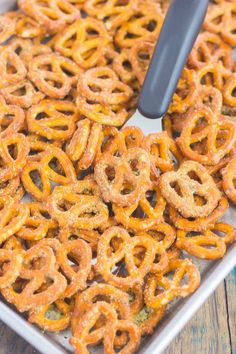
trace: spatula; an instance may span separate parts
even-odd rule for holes
[[[165,19],[151,62],[144,82],[139,100],[138,109],[124,126],[137,126],[141,128],[145,135],[162,131],[162,117],[167,111],[183,69],[204,20],[208,5],[208,0],[173,0]]]

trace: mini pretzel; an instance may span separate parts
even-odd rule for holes
[[[236,74],[233,74],[227,79],[225,84],[223,87],[223,95],[224,103],[227,105],[235,107],[236,105],[236,98],[234,95],[234,91],[236,88]]]
[[[96,185],[90,181],[83,180],[85,181],[80,181],[73,185],[66,187],[55,187],[55,188],[48,201],[49,210],[52,217],[56,219],[62,227],[68,227],[68,226],[77,228],[90,230],[95,229],[103,224],[108,220],[108,210],[106,205],[100,199]],[[60,205],[65,205],[63,210]],[[67,209],[67,202],[69,207]]]
[[[204,217],[197,218],[189,220],[181,216],[175,208],[171,207],[170,207],[169,211],[170,215],[170,218],[176,228],[181,230],[188,231],[204,231],[210,227],[222,216],[223,216],[229,207],[229,204],[226,198],[222,197],[219,202],[217,206],[208,216]]]
[[[27,72],[24,64],[18,55],[10,48],[6,47],[0,51],[0,77],[1,79],[0,88],[3,88],[9,85],[9,84],[13,84],[18,83],[25,79]],[[13,68],[13,70],[7,70],[9,66]]]
[[[14,105],[8,105],[5,103],[0,103],[0,131],[1,137],[5,137],[10,135],[16,133],[23,128],[25,119],[25,115],[23,110],[19,107]]]
[[[7,103],[19,106],[23,108],[28,108],[32,106],[33,105],[37,104],[44,98],[44,94],[36,90],[34,86],[27,80],[14,84],[10,85],[6,87],[1,90],[1,93],[4,97]]]
[[[86,170],[91,166],[95,159],[99,147],[102,143],[102,136],[103,138],[102,129],[102,125],[98,123],[94,122],[94,123],[87,119],[79,121],[77,125],[77,129],[74,134],[71,140],[67,146],[66,149],[67,154],[73,162],[78,161],[78,170]]]
[[[88,18],[78,20],[70,26],[66,28],[62,34],[56,38],[55,45],[55,49],[63,55],[67,57],[72,57],[73,59],[81,68],[88,69],[96,66],[103,57],[107,46],[110,40],[108,34],[104,25],[101,21],[88,17]],[[96,34],[91,35],[91,32],[95,32]]]
[[[144,296],[146,305],[152,308],[157,309],[164,305],[168,304],[171,301],[176,297],[184,297],[188,296],[192,293],[199,287],[200,283],[200,274],[197,268],[190,259],[179,259],[170,261],[168,269],[165,273],[161,274],[156,274],[148,278],[145,290]],[[189,279],[187,284],[181,285],[181,282],[186,273]],[[174,271],[174,275],[172,280],[168,279],[167,274]],[[157,291],[158,287],[160,287],[164,290]]]
[[[26,163],[27,156],[29,151],[29,146],[28,142],[26,138],[23,134],[14,133],[0,139],[0,153],[2,164],[0,171],[1,183],[17,176],[22,169]]]
[[[177,88],[168,111],[170,113],[177,112],[182,113],[186,112],[187,109],[192,106],[196,99],[197,95],[197,84],[196,75],[194,71],[193,70],[189,70],[185,68],[183,71],[181,78],[179,80]]]
[[[142,147],[149,153],[151,160],[151,168],[154,176],[158,177],[161,173],[175,169],[175,160],[177,160],[178,165],[182,159],[181,153],[179,151],[174,141],[169,137],[165,131],[161,133],[156,133],[150,134],[143,139]]]
[[[0,249],[0,262],[2,270],[1,272],[0,281],[0,289],[6,288],[12,285],[20,274],[22,266],[24,259],[24,251],[18,250],[14,250]],[[4,266],[7,262],[7,266],[5,268]]]
[[[108,67],[97,67],[89,70],[81,74],[78,83],[78,92],[84,96],[88,99],[98,103],[112,105],[120,105],[125,103],[131,98],[132,94],[132,89],[127,85],[121,82],[118,78],[114,71]]]
[[[107,0],[104,4],[100,4],[98,0],[90,0],[85,2],[85,6],[84,8],[88,15],[103,20],[107,29],[109,30],[113,30],[117,28],[129,19],[129,18],[137,8],[138,4],[137,0],[132,1],[130,0],[124,3],[118,3],[114,0]]]
[[[19,201],[21,199],[20,194],[21,196],[21,192],[23,197],[24,192],[22,192],[22,187],[21,184],[20,178],[18,175],[17,177],[11,178],[8,180],[4,182],[0,183],[0,197],[9,196],[15,197],[19,197]]]
[[[203,259],[212,260],[219,259],[223,257],[226,251],[226,246],[224,241],[219,237],[214,234],[209,230],[207,230],[197,235],[192,236],[186,232],[178,229],[177,233],[177,237],[176,246],[181,249],[194,256]]]
[[[93,251],[96,251],[97,247],[97,244],[100,237],[100,233],[98,231],[94,230],[86,230],[64,227],[66,228],[61,228],[59,233],[58,235],[58,239],[63,243],[74,240],[81,239],[87,242]]]
[[[221,193],[217,188],[212,178],[204,167],[198,163],[193,161],[185,161],[181,166],[177,172],[168,172],[162,175],[159,181],[160,190],[165,199],[182,214],[185,218],[194,217],[204,217],[209,215],[216,207],[221,197]],[[198,205],[193,197],[198,195],[203,198],[205,204],[201,205]]]
[[[207,30],[212,32],[215,33],[220,33],[223,39],[228,43],[233,46],[236,44],[236,39],[234,31],[235,31],[235,18],[234,18],[236,10],[235,3],[223,3],[220,5],[211,5],[208,12],[204,25],[204,26]]]
[[[147,5],[145,4],[140,4],[137,8],[126,21],[117,31],[115,35],[115,43],[120,47],[126,47],[130,48],[138,41],[154,41],[159,34],[162,26],[163,21],[163,17],[158,8],[157,4],[151,3]]]
[[[38,89],[48,96],[52,98],[64,98],[68,94],[71,89],[71,81],[69,77],[65,74],[61,68],[61,65],[65,64],[65,69],[67,65],[68,66],[73,68],[76,65],[68,59],[58,56],[55,54],[49,54],[45,55],[40,55],[34,58],[29,66],[28,78],[34,83]],[[79,68],[77,73],[79,73]]]
[[[141,200],[128,207],[123,207],[113,204],[113,210],[115,214],[116,222],[120,223],[126,227],[126,228],[138,231],[143,231],[147,230],[151,228],[155,225],[163,220],[163,215],[166,205],[166,203],[164,199],[161,195],[158,185],[154,182],[149,188],[145,196],[142,197]]]
[[[221,39],[219,35],[212,33],[208,32],[204,32],[199,34],[199,35],[192,51],[189,57],[189,65],[195,69],[199,69],[202,66],[208,63],[216,63],[222,61],[225,67],[231,69],[232,67],[231,48]]]
[[[120,53],[115,56],[113,61],[112,63],[112,67],[113,69],[120,78],[123,83],[127,84],[131,84],[135,81],[136,77],[134,73],[133,66],[133,60],[131,60],[131,54],[129,49],[122,49]]]
[[[155,243],[150,238],[142,236],[138,236],[131,238],[126,230],[118,227],[112,227],[103,233],[98,243],[97,265],[96,266],[99,273],[103,276],[104,280],[110,284],[118,287],[122,289],[128,289],[137,283],[142,284],[144,276],[149,272],[153,264],[156,252]],[[112,269],[119,261],[124,260],[126,265],[127,275],[124,277],[112,273]],[[135,265],[134,252],[137,247],[144,248],[144,255],[140,265],[138,266]],[[120,240],[119,248],[113,250],[111,247],[113,239],[117,237]]]
[[[154,43],[146,41],[139,41],[134,44],[130,50],[130,57],[133,67],[133,72],[134,74],[137,78],[140,85],[142,85],[144,81],[149,64],[151,60],[154,49]]]
[[[32,323],[36,324],[42,329],[46,331],[55,332],[62,331],[68,328],[70,324],[71,318],[71,313],[72,309],[70,305],[68,305],[65,301],[61,300],[56,300],[54,304],[42,306],[29,310],[29,316],[28,321]]]
[[[120,157],[117,157],[106,154],[98,161],[95,167],[94,173],[95,178],[101,190],[103,197],[106,202],[111,201],[121,206],[131,206],[135,201],[139,201],[150,185],[150,163],[148,155],[143,149],[137,148],[132,148],[127,151],[127,153]],[[109,175],[109,170],[110,168],[111,178]]]
[[[11,36],[15,34],[15,25],[14,21],[9,18],[5,16],[0,16],[0,44],[1,44],[7,41]]]
[[[170,248],[173,244],[176,238],[176,234],[174,228],[172,227],[168,224],[163,222],[164,223],[157,223],[148,229],[139,233],[139,235],[151,237],[161,245],[162,248],[166,250]]]
[[[29,207],[30,213],[29,217],[26,220],[24,224],[21,229],[17,232],[17,236],[23,239],[36,241],[41,239],[47,236],[49,230],[54,229],[57,227],[57,223],[51,219],[51,218],[47,210],[44,206],[39,203],[35,202],[37,203],[33,203],[25,204]]]
[[[48,139],[59,140],[63,139],[63,140],[67,139],[72,136],[75,130],[75,108],[73,104],[67,101],[43,100],[38,104],[30,108],[27,113],[27,119],[28,127],[29,131],[38,134],[47,138]],[[64,111],[71,111],[71,115],[64,114]],[[40,119],[37,117],[43,117]]]
[[[40,23],[40,25],[45,27],[49,32],[54,32],[59,31],[64,28],[66,24],[74,21],[80,17],[80,11],[75,7],[68,2],[60,0],[19,0],[18,3],[19,8],[28,15],[33,18]]]
[[[231,150],[234,144],[236,136],[235,124],[226,119],[218,119],[217,115],[208,108],[203,106],[201,107],[196,107],[188,111],[188,116],[183,130],[180,137],[177,141],[184,155],[191,159],[207,165],[215,165]],[[205,139],[205,145],[202,153],[194,149],[194,144],[198,144],[202,142]],[[217,145],[217,139],[223,130],[226,136],[222,141],[218,147]],[[201,128],[198,123],[204,122]]]
[[[57,253],[57,258],[63,273],[68,278],[70,282],[63,295],[63,297],[67,298],[72,296],[79,291],[84,290],[87,286],[86,282],[91,269],[92,254],[91,249],[87,243],[82,240],[78,239],[73,241],[69,241],[63,244],[63,248],[62,246]],[[69,260],[73,261],[73,265],[69,264]]]

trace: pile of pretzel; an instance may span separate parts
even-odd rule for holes
[[[211,4],[202,30],[191,53],[164,121],[165,131],[144,136],[139,127],[121,127],[135,111],[138,97],[169,2],[150,0],[18,0],[19,10],[3,14],[0,18],[0,255],[0,287],[3,297],[20,311],[27,313],[29,321],[48,331],[62,331],[71,326],[72,332],[70,342],[78,354],[88,353],[89,348],[102,343],[106,354],[114,353],[131,354],[137,350],[142,336],[151,334],[165,314],[172,300],[190,295],[200,286],[200,273],[190,256],[208,260],[216,260],[224,257],[228,246],[236,240],[235,228],[221,220],[229,207],[229,201],[236,203],[236,68],[232,54],[236,41],[236,0],[216,1]]]

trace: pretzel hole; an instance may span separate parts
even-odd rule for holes
[[[66,174],[64,169],[60,162],[57,158],[58,157],[55,157],[51,158],[48,164],[49,167],[55,172],[61,176],[66,177]]]
[[[0,262],[0,276],[3,276],[4,274],[8,269],[11,263],[11,260],[7,259],[1,259]]]
[[[223,15],[218,15],[220,16],[217,16],[211,19],[211,21],[214,25],[218,25],[221,24],[223,17]]]
[[[189,178],[199,183],[200,184],[202,184],[202,181],[195,171],[189,171],[191,172],[187,172],[189,173],[187,174]]]
[[[36,169],[31,171],[30,171],[29,175],[31,179],[36,186],[40,191],[43,191],[43,185],[40,172]]]
[[[88,84],[89,89],[93,92],[97,93],[102,92],[102,90],[100,86],[95,83],[90,83],[92,84]]]
[[[53,304],[49,305],[49,306],[45,312],[44,315],[47,319],[54,321],[57,321],[61,319],[64,315],[64,313],[60,311],[60,310],[54,302]]]
[[[114,167],[112,166],[108,166],[107,168],[106,166],[105,172],[107,176],[109,182],[112,182],[115,178],[115,176],[116,172]]]
[[[12,95],[20,97],[24,96],[28,93],[27,92],[25,85],[11,92]]]
[[[30,280],[19,278],[21,277],[18,277],[15,282],[12,286],[13,289],[15,293],[20,294],[23,290],[30,282]]]
[[[193,129],[192,128],[192,132],[193,134],[199,132],[204,129],[204,128],[208,126],[209,123],[208,123],[207,119],[203,116],[202,116],[198,118]]]
[[[72,70],[74,69],[70,68],[64,64],[60,64],[60,67],[62,71],[66,76],[71,77],[73,77],[77,74]]]
[[[65,212],[69,211],[74,205],[74,203],[68,200],[64,199],[60,200],[57,204],[57,207],[60,211]]]
[[[178,196],[183,197],[183,195],[180,187],[178,183],[179,182],[171,182],[170,184],[171,188],[173,188],[178,195]]]
[[[35,116],[35,120],[41,120],[46,118],[50,118],[49,114],[45,112],[40,112]]]
[[[128,344],[131,339],[129,331],[127,331],[123,329],[117,329],[115,334],[114,341],[114,348],[113,346],[114,353],[119,353],[124,350],[124,351],[126,350],[125,348]]]
[[[200,84],[203,85],[210,86],[214,86],[215,81],[215,77],[214,73],[208,72],[206,73],[205,73],[201,76],[200,80]]]
[[[19,151],[18,150],[18,145],[17,143],[13,144],[15,143],[7,145],[8,152],[12,159],[15,160],[17,159]]]
[[[17,69],[15,65],[14,65],[10,62],[8,61],[6,66],[6,70],[7,74],[15,74],[17,73]]]
[[[126,61],[125,59],[122,63],[123,68],[127,71],[130,72],[132,72],[132,66],[131,62],[127,59]]]
[[[140,205],[137,205],[139,206],[135,209],[131,215],[131,217],[142,219],[145,219],[147,215],[146,215],[144,211]]]
[[[197,205],[202,206],[206,205],[208,202],[208,200],[203,196],[201,196],[195,193],[193,193],[194,200]]]
[[[8,113],[6,114],[2,114],[4,115],[0,116],[0,121],[1,131],[3,131],[7,129],[8,127],[16,117],[17,120],[17,116],[15,116],[15,114]]]

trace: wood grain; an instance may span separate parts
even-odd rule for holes
[[[167,350],[162,354],[236,354],[236,268],[228,277],[225,282],[223,282],[212,296],[197,313],[180,334],[171,344]],[[40,354],[29,345],[21,338],[10,329],[0,322],[0,354]]]

